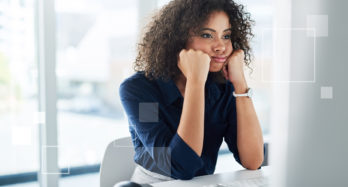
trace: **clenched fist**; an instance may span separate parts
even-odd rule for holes
[[[234,84],[244,83],[245,81],[244,73],[243,69],[244,65],[244,60],[245,54],[244,56],[244,51],[239,49],[240,50],[235,50],[227,60],[225,66],[223,67],[223,71],[225,78],[229,80]]]
[[[186,77],[187,81],[193,81],[199,83],[205,83],[207,79],[207,76],[209,72],[210,63],[211,59],[210,59],[209,55],[199,50],[188,49],[190,50],[182,49],[179,54],[178,65],[179,68],[184,75]]]

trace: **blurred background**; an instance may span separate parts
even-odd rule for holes
[[[55,32],[55,46],[56,64],[54,68],[56,81],[56,108],[58,165],[61,173],[67,173],[60,176],[59,182],[60,186],[98,186],[99,182],[98,174],[100,163],[107,145],[117,138],[129,136],[128,123],[119,100],[118,87],[123,80],[134,73],[132,66],[136,53],[136,44],[140,30],[149,18],[152,11],[165,5],[170,0],[129,0],[125,1],[115,0],[54,0],[56,25]],[[36,10],[38,5],[37,0],[0,0],[0,144],[1,148],[0,161],[0,185],[19,186],[40,186],[38,179],[38,172],[42,161],[40,155],[40,130],[39,126],[45,115],[39,108],[40,97],[45,97],[39,94],[40,71],[37,59],[41,49],[37,47],[38,27]],[[252,74],[246,68],[246,75],[250,87],[254,88],[254,104],[262,127],[266,142],[268,141],[271,105],[270,101],[272,89],[269,83],[265,81],[263,75],[272,75],[271,68],[266,63],[271,57],[272,33],[264,30],[273,27],[273,8],[271,0],[243,0],[242,3],[255,21],[254,31],[255,37],[252,41],[254,57]],[[221,148],[216,172],[220,172],[241,169],[227,149],[225,144]],[[231,164],[228,168],[221,166]]]

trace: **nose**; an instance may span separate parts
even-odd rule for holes
[[[226,48],[224,43],[221,39],[217,39],[214,44],[213,48],[214,52],[221,52],[225,51]]]

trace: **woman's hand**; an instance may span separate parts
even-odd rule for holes
[[[197,83],[205,83],[206,81],[209,70],[210,64],[211,59],[210,59],[209,55],[199,50],[194,50],[190,49],[188,50],[184,49],[179,53],[178,66],[179,68],[184,75],[186,77],[187,81],[193,81]]]
[[[226,61],[226,63],[223,68],[223,73],[226,79],[231,81],[231,82],[234,86],[237,94],[239,92],[243,93],[245,92],[247,88],[246,81],[244,75],[244,69],[243,71],[244,64],[244,60],[245,56],[243,50],[239,49],[240,50],[235,50]]]

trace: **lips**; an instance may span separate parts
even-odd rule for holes
[[[212,59],[216,62],[222,63],[226,61],[226,57],[214,57],[213,55]]]

